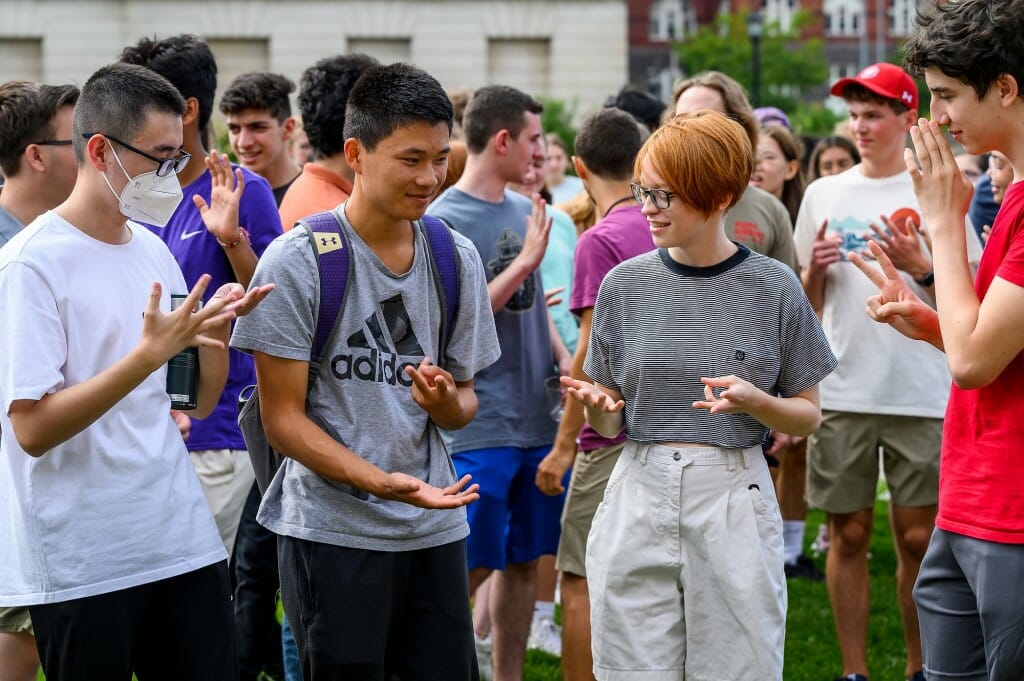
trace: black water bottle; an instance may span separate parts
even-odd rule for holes
[[[178,410],[192,410],[197,408],[199,364],[198,347],[187,347],[172,358],[168,364],[166,388],[171,401],[171,408]],[[171,294],[171,310],[177,310],[188,296],[183,294]]]

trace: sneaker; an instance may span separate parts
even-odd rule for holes
[[[908,677],[907,681],[926,681],[926,678],[922,669],[917,671],[910,677]]]
[[[806,579],[810,581],[819,582],[824,581],[825,576],[808,556],[800,553],[795,564],[786,564],[784,567],[787,579]]]
[[[815,539],[811,545],[812,554],[817,557],[828,552],[830,541],[828,525],[823,523],[819,525],[818,531]]]
[[[535,615],[533,619],[527,645],[527,649],[538,649],[557,657],[561,657],[562,645],[561,629],[554,621],[553,617]]]
[[[479,672],[480,681],[490,681],[493,677],[492,650],[492,639],[490,634],[483,638],[479,637],[474,630],[474,640]]]
[[[835,677],[835,681],[868,681],[868,678],[866,676],[859,674],[848,674],[850,675]]]

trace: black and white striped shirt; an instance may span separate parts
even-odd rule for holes
[[[794,272],[777,262],[740,246],[736,254],[719,264],[702,269],[675,263],[664,248],[629,260],[612,269],[602,283],[593,312],[590,342],[584,370],[596,383],[619,390],[624,396],[626,433],[631,440],[693,442],[729,448],[749,447],[761,443],[767,428],[747,414],[712,414],[692,406],[692,402],[705,399],[701,377],[719,377],[735,374],[770,394],[791,397],[817,384],[836,367],[836,360],[813,311]]]

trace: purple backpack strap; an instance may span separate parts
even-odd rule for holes
[[[336,215],[333,211],[325,211],[303,218],[299,222],[305,226],[318,263],[320,287],[319,305],[310,360],[311,373],[315,373],[328,342],[333,333],[345,303],[349,270],[349,245]]]
[[[442,367],[454,326],[459,305],[459,269],[458,256],[451,228],[443,219],[424,214],[422,221],[429,244],[434,274],[441,296],[443,326],[441,330],[439,346],[440,350],[436,363]]]

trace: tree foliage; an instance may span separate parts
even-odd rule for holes
[[[822,41],[818,38],[802,39],[799,32],[814,19],[806,11],[798,11],[793,16],[791,26],[784,31],[778,21],[766,22],[761,43],[761,105],[778,107],[789,112],[795,111],[798,103],[809,90],[819,88],[828,80],[828,69]],[[676,46],[683,71],[691,75],[706,70],[718,70],[739,81],[750,92],[753,84],[752,44],[747,31],[747,12],[721,13],[714,23],[700,28],[696,34]]]

